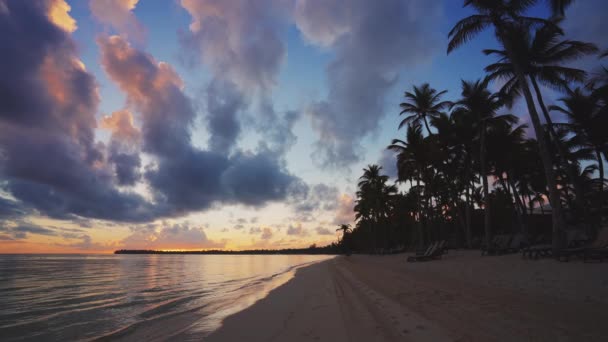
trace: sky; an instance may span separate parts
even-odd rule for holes
[[[118,249],[236,249],[306,247],[312,244],[324,245],[337,240],[336,226],[352,222],[356,181],[367,164],[379,163],[390,177],[396,175],[394,157],[384,149],[391,140],[406,134],[397,129],[403,92],[427,81],[435,88],[448,91],[446,99],[457,99],[461,80],[474,80],[483,76],[483,67],[494,61],[480,50],[497,47],[490,30],[450,55],[446,55],[448,32],[458,20],[473,13],[459,1],[395,0],[248,0],[0,0],[0,191],[0,253],[106,253]],[[576,1],[563,24],[568,36],[606,46],[606,1]],[[547,17],[543,4],[532,9],[530,15]],[[512,110],[527,123],[524,107],[516,104]],[[544,91],[550,103],[560,96],[548,90]],[[598,62],[585,60],[582,67]]]

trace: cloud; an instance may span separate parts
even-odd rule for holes
[[[229,81],[222,81],[218,79],[214,79],[209,84],[207,88],[206,99],[206,106],[208,114],[206,117],[208,129],[210,133],[209,144],[210,149],[221,153],[228,154],[236,142],[241,129],[240,123],[238,119],[238,113],[245,107],[245,100],[235,84]]]
[[[68,13],[61,1],[6,1],[7,12],[0,15],[0,41],[4,43],[5,52],[0,56],[0,119],[0,176],[4,181],[3,188],[26,207],[36,209],[39,213],[56,218],[68,218],[77,215],[95,218],[125,220],[150,220],[150,206],[137,193],[118,191],[114,185],[113,171],[104,158],[105,153],[104,146],[94,142],[95,115],[99,101],[97,86],[92,75],[87,72],[77,57],[75,45],[69,34],[71,30],[65,27],[69,21],[61,13]]]
[[[265,229],[264,227],[261,237],[262,240],[268,240],[272,238],[273,234],[272,230],[271,229],[266,227]]]
[[[263,4],[249,1],[185,0],[181,0],[181,5],[191,16],[190,32],[182,37],[183,43],[189,47],[188,51],[198,54],[204,63],[210,67],[216,76],[229,80],[240,87],[242,91],[258,90],[265,91],[276,84],[276,77],[286,54],[286,49],[278,33],[287,10],[286,2],[269,0]]]
[[[160,227],[155,227],[151,229],[137,229],[129,236],[120,242],[125,248],[132,249],[192,249],[215,248],[223,248],[225,245],[225,241],[216,242],[208,238],[204,230],[201,228],[191,226],[187,223],[179,224],[166,224]]]
[[[227,153],[235,143],[241,130],[238,113],[248,107],[253,97],[257,96],[258,104],[255,117],[247,127],[264,132],[264,137],[260,146],[282,156],[295,142],[296,138],[292,131],[293,124],[300,117],[299,112],[289,111],[277,114],[271,100],[271,92],[277,81],[277,76],[286,56],[286,48],[280,33],[288,31],[287,19],[292,10],[291,2],[282,0],[269,0],[262,2],[241,1],[191,0],[181,0],[181,5],[190,15],[192,19],[189,32],[182,33],[181,40],[186,60],[201,61],[211,69],[214,77],[207,87],[207,123],[211,133],[209,143],[212,149]]]
[[[395,83],[402,69],[421,65],[429,59],[442,43],[437,26],[440,21],[441,4],[437,2],[420,0],[406,2],[398,0],[372,1],[362,0],[350,1],[346,7],[341,0],[319,1],[298,0],[294,15],[296,24],[305,39],[313,44],[335,51],[335,59],[327,66],[327,73],[329,90],[327,99],[310,103],[305,111],[319,137],[313,155],[315,161],[326,167],[344,167],[361,159],[363,148],[360,140],[377,131],[384,112],[384,96]]]
[[[130,111],[126,110],[117,111],[108,116],[103,117],[100,122],[100,127],[112,131],[109,147],[108,158],[108,162],[114,165],[118,185],[133,185],[140,180],[141,176],[140,168],[141,166],[141,159],[139,153],[140,138],[141,134],[138,128],[134,127],[133,120],[133,116]]]
[[[300,223],[296,223],[298,224],[290,225],[289,226],[286,232],[288,234],[286,235],[304,236],[308,235],[308,231],[304,229]]]
[[[352,223],[355,218],[354,207],[355,203],[354,202],[354,198],[344,193],[339,200],[338,207],[334,218],[333,223],[337,225],[344,224]]]
[[[254,234],[258,234],[262,232],[262,229],[259,227],[251,227],[249,231],[249,234],[253,235]]]
[[[155,61],[152,56],[134,48],[120,36],[98,38],[102,59],[102,65],[109,76],[127,94],[128,104],[141,114],[143,151],[156,157],[156,165],[146,170],[145,177],[150,185],[160,212],[166,215],[176,215],[191,211],[208,209],[215,203],[243,204],[253,206],[260,206],[270,201],[278,201],[287,197],[292,183],[298,181],[296,177],[288,173],[276,152],[266,149],[255,151],[236,151],[228,156],[225,150],[202,150],[194,147],[191,142],[191,128],[195,115],[190,99],[183,92],[183,82],[169,64]]]
[[[138,143],[141,134],[139,129],[134,126],[133,114],[128,109],[124,109],[105,116],[100,121],[100,128],[107,129],[112,133],[112,137],[118,140],[133,143]]]
[[[294,208],[297,212],[302,213],[313,212],[311,211],[319,210],[330,211],[336,209],[338,198],[338,191],[337,187],[319,183],[309,188],[306,184],[302,184],[304,187],[302,195],[293,198]]]
[[[318,235],[335,235],[335,231],[332,231],[327,228],[323,227],[317,227],[315,230]]]
[[[3,235],[9,238],[6,239],[16,240],[14,239],[24,239],[30,234],[42,235],[49,236],[53,236],[57,235],[57,232],[53,230],[45,228],[29,222],[20,220],[11,225],[7,224],[7,222],[0,223],[0,232],[6,233]]]
[[[381,150],[381,155],[377,163],[379,165],[382,167],[382,174],[389,176],[391,179],[396,180],[398,176],[397,161],[395,152],[385,149]]]
[[[139,42],[143,41],[145,34],[145,29],[137,19],[132,11],[134,10],[139,0],[90,0],[89,5],[91,12],[96,19],[103,24],[107,25],[114,29],[115,31]]]
[[[50,21],[54,24],[67,32],[72,33],[77,29],[77,25],[75,20],[69,15],[71,8],[68,3],[64,0],[50,0],[48,3],[49,8],[47,14]]]
[[[28,210],[19,203],[15,201],[0,196],[0,220],[5,220],[18,218],[24,216],[28,213]]]

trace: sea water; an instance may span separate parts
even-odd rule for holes
[[[0,341],[52,341],[127,338],[145,330],[147,336],[167,339],[173,336],[195,340],[205,336],[220,326],[223,318],[246,308],[291,278],[296,268],[330,258],[329,256],[298,255],[0,255]]]

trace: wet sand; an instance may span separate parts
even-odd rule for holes
[[[227,318],[221,328],[204,340],[209,341],[554,341],[606,341],[608,337],[608,264],[585,264],[581,262],[560,263],[553,260],[523,260],[518,254],[502,256],[482,257],[475,251],[451,251],[441,260],[419,263],[406,263],[406,255],[341,257],[299,269],[294,278],[249,308]]]

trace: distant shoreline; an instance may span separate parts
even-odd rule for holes
[[[318,247],[314,248],[291,249],[271,250],[210,250],[188,251],[174,251],[152,250],[127,250],[123,249],[114,251],[114,254],[165,254],[200,255],[292,255],[296,254],[305,255],[335,255],[340,254],[338,251],[331,247]]]

